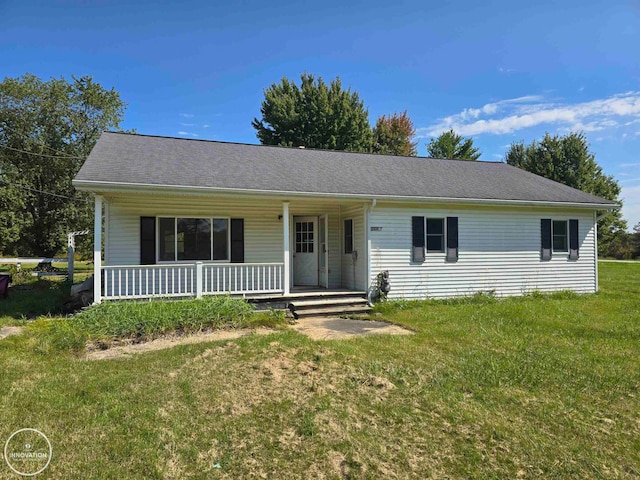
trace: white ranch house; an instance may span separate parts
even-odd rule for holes
[[[95,301],[162,296],[197,296],[226,293],[246,295],[288,295],[298,289],[343,289],[368,292],[380,271],[389,270],[390,298],[437,298],[469,295],[479,291],[492,291],[501,296],[568,289],[578,292],[594,292],[598,290],[596,213],[616,207],[614,203],[501,163],[445,160],[253,145],[104,132],[74,181],[75,187],[95,194]]]

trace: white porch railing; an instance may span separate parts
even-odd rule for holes
[[[189,264],[129,265],[117,266],[102,266],[102,299],[108,300],[162,297],[186,297],[229,293],[238,294],[280,293],[284,291],[284,263],[209,263],[197,262]]]

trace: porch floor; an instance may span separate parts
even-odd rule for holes
[[[271,294],[259,294],[253,295],[249,294],[243,295],[247,300],[266,301],[272,300],[277,301],[285,301],[291,299],[297,299],[309,297],[315,298],[322,297],[359,296],[366,296],[366,292],[357,290],[352,290],[345,288],[336,288],[330,289],[319,287],[294,287],[288,295],[285,295],[281,293]]]

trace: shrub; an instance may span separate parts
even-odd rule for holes
[[[32,282],[33,281],[32,270],[23,268],[19,270],[18,269],[17,265],[12,265],[9,269],[9,273],[12,277],[12,284],[19,285]]]
[[[209,328],[237,328],[245,325],[248,319],[253,313],[253,307],[242,299],[225,296],[214,296],[196,300],[162,300],[119,302],[106,302],[88,309],[77,315],[74,320],[94,338],[99,339],[130,338],[136,339],[153,338],[171,332],[194,332]]]

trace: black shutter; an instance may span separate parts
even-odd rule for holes
[[[141,265],[150,265],[156,263],[156,217],[140,217],[140,261]]]
[[[551,219],[541,219],[541,260],[546,261],[550,260],[552,255],[552,232],[551,227],[552,223]]]
[[[412,216],[412,261],[420,263],[425,261],[425,218],[421,216]]]
[[[231,263],[244,263],[244,219],[231,219]]]
[[[458,261],[458,217],[447,217],[447,238],[446,261],[453,262]]]
[[[576,260],[579,258],[579,233],[578,235],[579,228],[579,224],[577,219],[569,220],[569,259]]]

